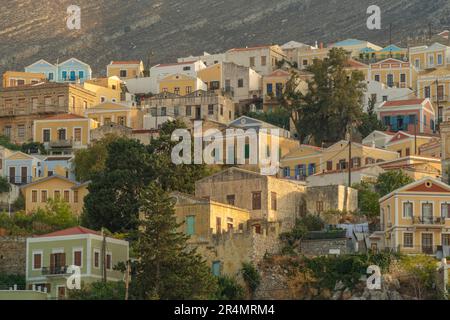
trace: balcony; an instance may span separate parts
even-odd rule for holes
[[[74,144],[73,140],[59,139],[61,140],[57,140],[51,141],[47,144],[49,148],[72,148]]]
[[[445,224],[445,218],[439,217],[413,217],[412,219],[413,225],[419,226],[436,227],[443,227]]]
[[[64,113],[68,112],[68,108],[65,106],[41,106],[37,107],[25,106],[12,106],[14,107],[0,108],[0,117],[8,117],[25,115],[36,114],[45,114],[60,113]]]
[[[432,97],[432,101],[435,102],[447,102],[448,100],[448,95],[435,95]]]
[[[228,95],[233,97],[234,95],[234,88],[231,86],[227,86],[222,89],[222,95]]]
[[[43,267],[42,270],[42,275],[47,276],[68,275],[67,274],[69,273],[67,272],[68,266],[53,266],[49,267]]]

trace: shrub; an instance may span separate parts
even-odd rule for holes
[[[259,286],[261,281],[261,277],[258,271],[254,266],[253,264],[249,263],[243,263],[242,268],[242,272],[243,278],[247,285],[250,290],[251,293],[254,294],[256,290]]]
[[[125,283],[121,281],[117,282],[105,282],[107,283],[99,282],[94,282],[87,286],[83,286],[81,290],[69,290],[69,299],[72,300],[125,300]]]
[[[240,285],[239,285],[235,279],[227,276],[222,276],[218,278],[218,290],[216,294],[216,298],[219,300],[242,300],[244,297],[244,288]]]

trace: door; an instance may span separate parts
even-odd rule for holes
[[[392,74],[388,74],[387,77],[387,84],[389,87],[393,87],[394,85],[394,78]]]
[[[9,180],[11,184],[15,184],[16,183],[15,178],[16,178],[15,167],[9,167]]]
[[[221,272],[221,262],[219,261],[214,261],[212,267],[212,271],[214,276],[220,276]]]
[[[195,109],[196,110],[195,113],[195,118],[196,120],[200,120],[201,118],[201,108],[200,106],[196,106]]]
[[[66,296],[66,292],[65,289],[67,289],[63,286],[59,286],[58,289],[58,300],[64,300]]]
[[[430,203],[423,203],[422,206],[422,223],[427,224],[432,224],[433,222],[433,205]]]
[[[422,242],[421,240],[422,246],[422,253],[427,254],[433,254],[433,234],[431,233],[423,233],[422,236]]]
[[[27,167],[21,167],[21,182],[22,184],[26,184],[28,179],[27,178],[28,176]]]

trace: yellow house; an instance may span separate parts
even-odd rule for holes
[[[354,71],[358,71],[362,73],[364,77],[364,80],[368,81],[369,65],[363,63],[355,60],[353,59],[348,59],[345,66],[345,69],[350,76]]]
[[[56,175],[54,175],[49,177],[37,180],[21,187],[21,191],[25,199],[25,209],[26,213],[30,213],[34,212],[39,208],[45,208],[48,199],[54,199],[58,198],[63,200],[69,204],[74,214],[78,215],[81,214],[84,204],[84,198],[88,192],[87,188],[90,183],[85,183],[81,184],[75,181]]]
[[[2,86],[3,88],[12,87],[35,84],[46,81],[46,78],[45,74],[37,73],[33,73],[13,71],[6,71],[3,75],[3,79]]]
[[[379,164],[378,163],[379,167],[386,171],[400,170],[409,176],[414,180],[419,180],[426,177],[437,178],[441,178],[441,166],[442,168],[441,161],[439,158],[424,156],[416,156],[412,155],[410,156],[405,156],[401,158],[384,162]]]
[[[134,129],[143,129],[143,116],[142,111],[135,107],[131,107],[127,105],[117,103],[109,102],[105,102],[88,109],[85,112],[85,116],[97,122],[102,126],[106,124],[114,123],[125,126],[130,127]]]
[[[198,71],[197,75],[207,86],[208,90],[217,90],[225,87],[223,82],[224,82],[222,74],[223,74],[223,70],[222,63],[217,63]]]
[[[159,81],[159,92],[167,92],[172,93],[183,96],[191,93],[198,90],[207,90],[207,86],[201,79],[182,74],[173,74],[175,75],[170,75],[164,78]]]
[[[90,131],[98,127],[98,122],[88,118],[72,114],[60,114],[44,119],[34,121],[33,132],[33,141],[42,143],[49,149],[53,151],[65,149],[75,149],[86,148],[90,143]]]
[[[106,102],[121,102],[122,86],[121,88],[122,81],[119,77],[115,76],[105,78],[100,78],[84,81],[84,88],[96,94],[96,100],[95,104],[98,104]]]
[[[416,89],[417,79],[418,76],[416,68],[409,62],[407,62],[391,58],[378,62],[370,64],[368,76],[369,80],[376,81],[383,83],[388,87],[407,88]]]
[[[114,77],[112,76],[118,77],[122,80],[124,80],[143,77],[144,73],[144,66],[142,61],[136,60],[129,61],[111,61],[107,68],[107,77]]]
[[[417,96],[420,98],[429,98],[437,110],[437,114],[439,123],[444,121],[444,110],[450,107],[450,69],[448,66],[435,69],[431,69],[425,70],[419,73],[417,83]]]
[[[450,186],[436,179],[430,178],[425,178],[398,189],[383,197],[379,200],[380,206],[380,222],[381,228],[379,245],[383,247],[409,254],[415,254],[419,253],[430,254],[434,254],[438,251],[438,246],[450,246]]]
[[[323,60],[328,57],[328,56],[330,49],[328,48],[323,48],[322,46],[318,48],[311,47],[307,46],[309,47],[304,47],[299,49],[297,58],[298,68],[301,70],[305,69],[312,65],[316,59],[319,60]]]
[[[426,69],[444,67],[449,64],[450,52],[450,47],[436,42],[430,46],[423,46],[411,47],[409,50],[409,61],[414,65],[417,70],[421,71]]]
[[[307,145],[302,145],[281,159],[281,167],[283,171],[283,176],[289,178],[300,180],[304,180],[308,177],[317,173],[348,170],[349,162],[349,142],[342,140],[327,148],[318,147]],[[399,157],[397,152],[390,151],[367,146],[357,143],[352,143],[352,158],[350,162],[352,168],[358,168],[369,165],[395,159]]]
[[[414,135],[403,131],[399,131],[392,137],[386,145],[385,149],[391,151],[399,153],[399,157],[413,155],[418,155],[420,147],[430,142],[432,139],[438,137],[433,135],[421,135],[423,134]]]

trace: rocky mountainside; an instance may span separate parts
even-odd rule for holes
[[[103,75],[107,63],[112,59],[132,59],[137,58],[154,63],[173,60],[177,57],[198,54],[207,51],[213,53],[239,46],[287,42],[293,40],[311,43],[317,41],[326,43],[350,37],[373,40],[383,46],[389,42],[389,26],[392,22],[393,42],[428,32],[430,27],[436,32],[450,25],[450,2],[446,0],[378,0],[376,4],[382,9],[382,30],[369,31],[366,26],[367,8],[375,2],[371,0],[281,0],[277,1],[257,0],[98,0],[0,0],[0,72],[6,69],[20,69],[42,57],[52,62],[74,56],[91,64],[95,75]],[[66,25],[66,10],[73,2],[81,7],[81,30],[69,30]]]

